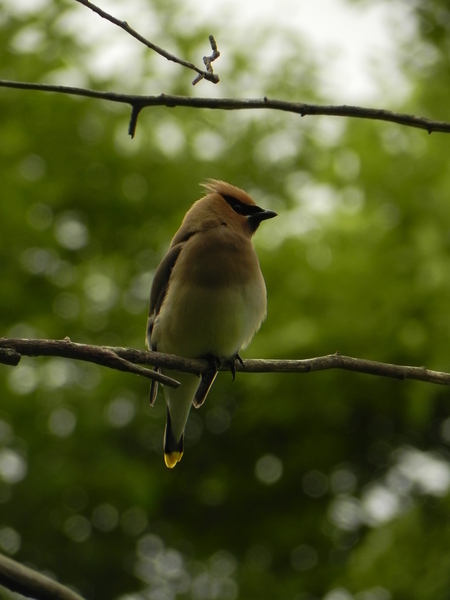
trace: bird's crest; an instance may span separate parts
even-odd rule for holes
[[[256,203],[251,197],[251,196],[241,189],[226,182],[212,179],[209,179],[200,185],[203,187],[210,193],[217,193],[225,197],[225,196],[234,198],[243,203],[250,205],[256,205]]]

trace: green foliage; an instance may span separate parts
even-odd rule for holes
[[[193,598],[197,599],[274,598],[311,600],[343,586],[357,599],[446,598],[450,584],[447,539],[450,422],[447,390],[430,384],[393,381],[337,371],[302,375],[239,375],[234,382],[221,374],[205,406],[189,418],[186,455],[173,472],[164,468],[161,449],[165,410],[162,396],[153,410],[148,405],[148,383],[135,377],[60,359],[23,359],[17,368],[0,367],[0,549],[76,587],[89,599]],[[143,348],[148,295],[152,274],[187,208],[200,196],[199,182],[208,177],[224,179],[249,190],[261,205],[279,211],[278,219],[262,225],[255,240],[269,291],[269,317],[245,356],[299,358],[339,352],[360,357],[449,371],[450,301],[449,137],[378,123],[267,113],[228,113],[156,108],[141,112],[135,141],[127,138],[128,109],[82,98],[1,89],[0,94],[0,268],[1,336],[69,338],[75,341]],[[7,12],[0,25],[1,79],[60,81],[70,73],[91,87],[125,91],[192,94],[191,75],[142,51],[123,85],[114,75],[97,74],[91,62],[96,40],[80,39],[72,21],[82,8],[71,3],[44,5],[38,13]],[[300,41],[268,31],[249,33],[256,38],[229,58],[221,73],[221,95],[239,96],[256,87],[269,96],[306,101],[317,100],[318,67],[304,55]],[[448,120],[448,21],[443,1],[416,3],[422,43],[432,47],[430,73],[411,60],[412,48],[404,48],[404,67],[413,88],[405,109]],[[176,27],[177,2],[148,6],[181,54],[196,62],[205,51],[206,31]],[[267,39],[282,43],[289,59],[268,71],[252,53]]]

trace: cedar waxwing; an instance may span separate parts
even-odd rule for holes
[[[240,360],[239,351],[248,345],[266,316],[267,296],[265,284],[251,239],[261,221],[275,217],[275,212],[260,208],[246,192],[223,181],[209,180],[204,185],[208,194],[193,204],[171,242],[169,249],[156,270],[151,288],[146,340],[149,349],[190,358],[207,358],[211,363],[211,370],[202,375],[201,381],[195,374],[176,373],[181,385],[175,390],[166,386],[167,420],[164,438],[164,457],[167,467],[172,468],[181,460],[184,444],[184,431],[192,403],[197,408],[202,405],[216,377],[218,364],[222,361],[230,362],[233,369],[236,359]],[[158,382],[152,382],[149,401],[153,406],[157,393]]]

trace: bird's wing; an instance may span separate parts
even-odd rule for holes
[[[147,324],[146,342],[149,349],[157,351],[156,344],[152,343],[151,336],[155,319],[158,314],[167,291],[172,270],[183,247],[184,243],[180,243],[171,247],[156,269],[151,289],[149,314]],[[158,391],[158,382],[152,379],[150,391],[150,403],[151,407],[155,403]],[[160,368],[156,367],[155,371],[160,373]]]
[[[171,247],[156,269],[151,288],[149,314],[147,325],[147,334],[146,339],[148,348],[156,351],[157,349],[151,342],[151,336],[154,322],[159,312],[168,288],[170,278],[173,268],[185,243],[180,243]]]

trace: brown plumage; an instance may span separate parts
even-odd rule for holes
[[[192,374],[176,373],[182,385],[176,390],[166,388],[165,393],[168,410],[164,447],[166,466],[173,467],[180,460],[183,452],[183,433],[191,405],[198,407],[203,403],[217,374],[217,363],[222,360],[234,360],[241,348],[247,346],[265,318],[267,305],[265,284],[251,239],[262,220],[274,217],[276,213],[261,209],[245,191],[222,181],[208,180],[204,185],[208,194],[193,204],[174,237],[167,253],[156,270],[150,294],[150,306],[147,330],[147,344],[150,349],[191,358],[208,357],[211,362],[211,370],[199,380]],[[152,384],[150,403],[156,400],[157,384]]]

